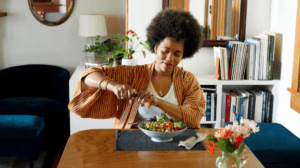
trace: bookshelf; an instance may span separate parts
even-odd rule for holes
[[[216,121],[209,121],[199,122],[202,124],[214,124],[214,128],[218,129],[221,128],[221,124],[222,98],[222,90],[224,89],[228,89],[241,88],[248,89],[252,87],[253,86],[258,86],[263,87],[271,91],[274,96],[272,122],[276,122],[277,110],[278,99],[279,87],[280,80],[275,79],[273,80],[221,80],[216,80],[213,75],[199,75],[195,75],[198,81],[201,86],[210,85],[212,85],[216,87],[217,91],[216,90],[217,95],[216,110]]]

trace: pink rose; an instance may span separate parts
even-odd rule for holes
[[[232,131],[230,129],[224,128],[219,129],[218,131],[216,131],[214,136],[218,139],[223,138],[223,139],[227,139],[231,138],[232,134]]]

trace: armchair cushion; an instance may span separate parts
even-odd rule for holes
[[[58,118],[68,118],[68,113],[66,113],[68,103],[55,100],[47,98],[39,97],[16,97],[12,98],[0,99],[0,114],[3,115],[9,115],[13,114],[18,115],[24,114],[25,115],[34,115],[43,117]]]
[[[23,139],[23,140],[28,139],[33,139],[37,137],[43,129],[45,125],[45,123],[44,118],[38,116],[30,115],[0,115],[0,139],[6,139],[10,140]]]
[[[260,126],[260,130],[258,133],[254,133],[249,137],[244,139],[245,144],[249,147],[251,151],[257,151],[266,150],[273,151],[271,150],[282,151],[300,151],[300,139],[297,137],[291,132],[290,131],[280,124],[274,123],[258,123],[258,126]]]

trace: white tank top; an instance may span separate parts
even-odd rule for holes
[[[162,112],[158,107],[154,106],[150,106],[149,110],[147,107],[143,106],[144,107],[139,106],[138,111],[136,115],[134,123],[135,122],[137,122],[143,119],[151,118],[154,116],[159,116],[160,118]],[[148,85],[147,91],[151,93],[156,97],[165,101],[169,102],[173,104],[178,105],[176,96],[174,91],[173,82],[168,92],[164,97],[160,97],[156,92],[152,84],[152,82],[150,82],[149,87]],[[167,116],[168,118],[170,117],[168,116]]]

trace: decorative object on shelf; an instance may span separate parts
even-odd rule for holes
[[[217,131],[216,131],[214,135],[209,135],[208,137],[210,141],[208,145],[210,146],[206,149],[212,154],[214,154],[214,142],[218,142],[218,145],[222,152],[220,156],[217,158],[216,163],[216,167],[222,168],[233,167],[242,167],[246,164],[248,156],[246,151],[245,148],[244,138],[245,138],[249,137],[251,132],[255,133],[259,131],[259,127],[256,127],[257,123],[252,120],[245,119],[241,118],[241,123],[242,124],[238,125],[238,121],[233,121],[233,125],[229,125],[225,128],[222,128]]]
[[[0,17],[8,16],[7,15],[7,13],[5,12],[0,12]]]
[[[144,44],[133,30],[129,30],[124,37],[119,36],[119,35],[111,39],[114,39],[105,43],[101,43],[97,40],[102,36],[100,35],[97,36],[95,45],[93,45],[89,47],[85,47],[84,52],[96,52],[101,55],[102,55],[102,60],[108,62],[110,66],[117,65],[119,65],[120,61],[124,58],[126,58],[130,59],[135,52],[137,52],[136,48],[140,45],[145,46],[143,47],[149,51],[151,51],[150,49],[149,42],[145,41]],[[128,41],[129,43],[129,48],[127,51],[123,45],[123,43]],[[113,51],[113,52],[112,56],[108,56],[108,51]],[[145,51],[141,50],[145,58],[146,54]],[[113,62],[117,61],[116,62],[116,63]]]
[[[74,7],[75,1],[75,0],[58,1],[58,0],[55,1],[53,0],[50,2],[41,1],[33,0],[28,0],[28,2],[31,12],[36,19],[41,23],[48,26],[55,26],[59,25],[63,23],[68,19],[72,12]]]
[[[90,47],[95,45],[95,43],[94,38],[98,36],[96,35],[107,36],[107,31],[105,17],[104,15],[80,15],[79,22],[79,30],[78,35],[80,36],[87,37],[87,44],[85,45],[85,49],[90,48]],[[94,50],[93,52],[86,52],[85,54],[86,60],[90,62],[95,61],[96,54]],[[98,37],[97,42],[99,39]]]

